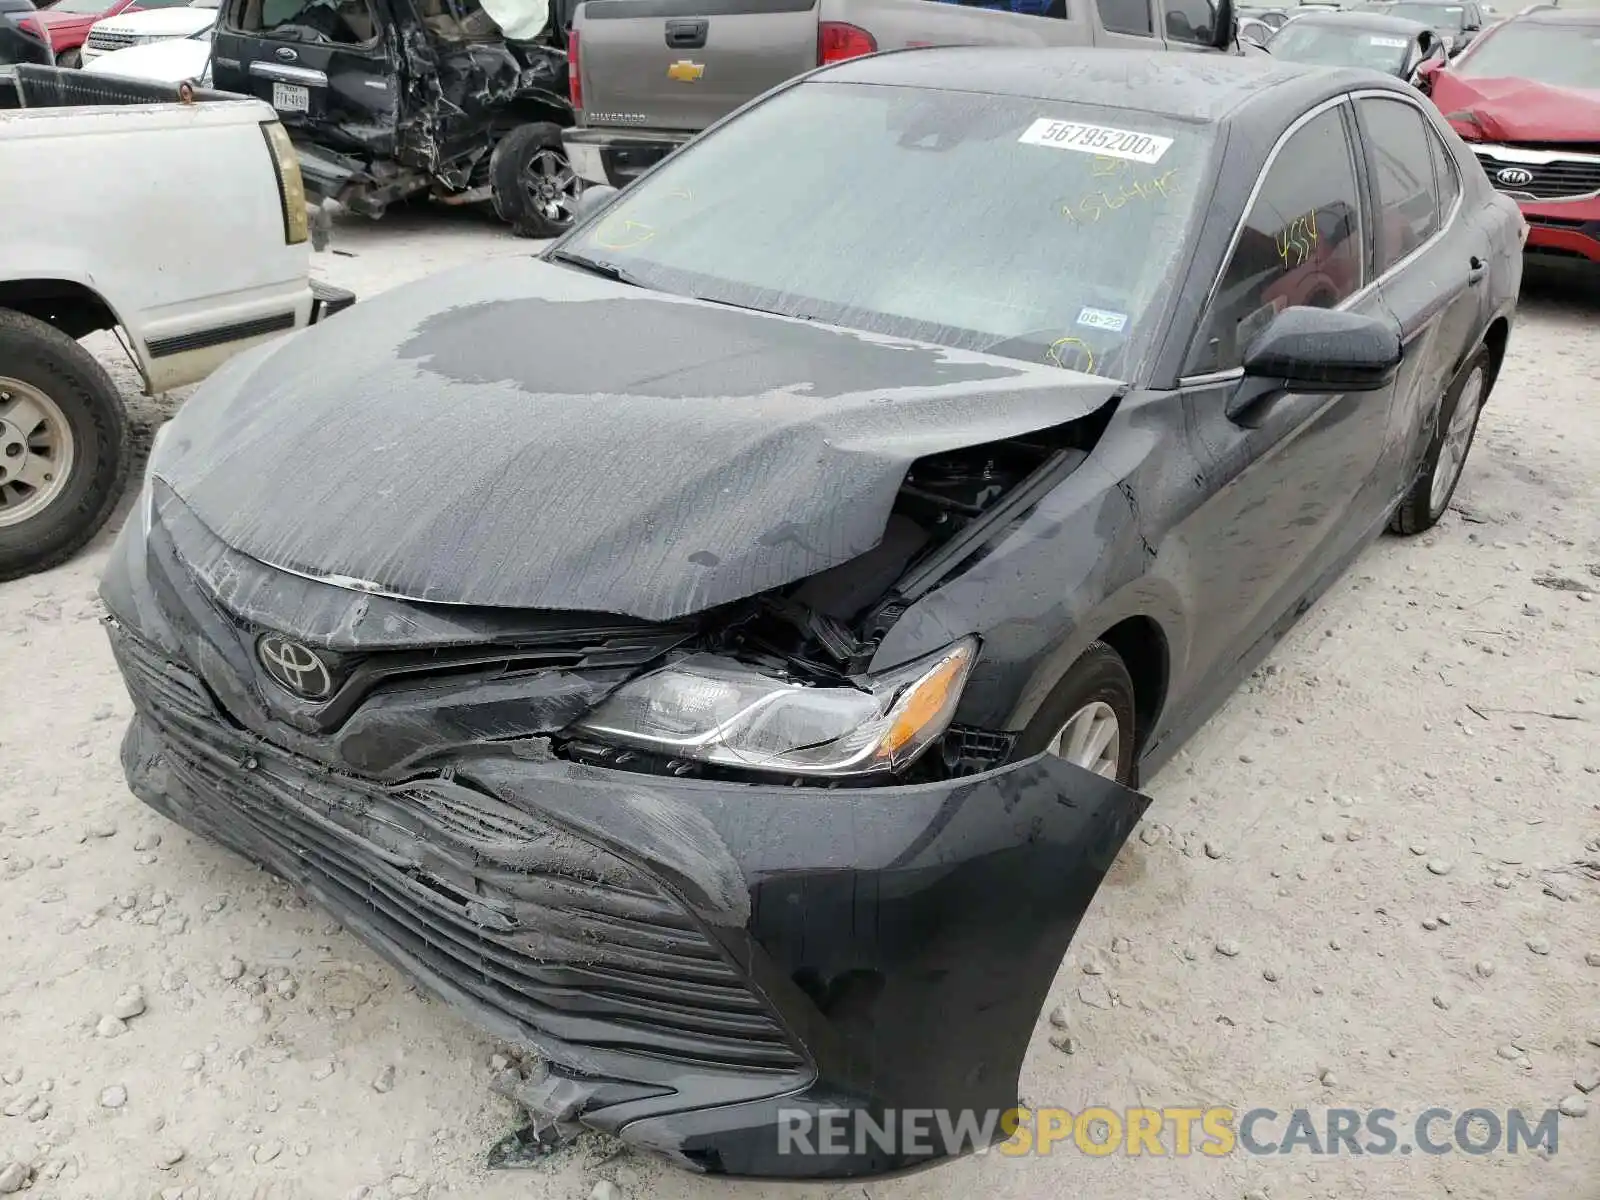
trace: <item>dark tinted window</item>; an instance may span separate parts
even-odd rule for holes
[[[1194,43],[1208,44],[1212,41],[1215,24],[1215,12],[1210,0],[1164,0],[1165,28],[1167,38]]]
[[[956,4],[960,6],[978,8],[1060,19],[1064,19],[1068,14],[1068,8],[1064,0],[942,0],[942,2]]]
[[[1434,174],[1429,134],[1422,115],[1414,106],[1399,100],[1370,98],[1359,101],[1369,155],[1374,166],[1379,205],[1375,226],[1378,271],[1382,272],[1412,252],[1438,230],[1440,219],[1433,182]]]
[[[1283,308],[1300,305],[1331,308],[1362,287],[1364,256],[1359,231],[1359,196],[1350,146],[1338,107],[1321,113],[1292,135],[1282,147],[1267,174],[1222,277],[1186,373],[1193,374],[1239,367],[1251,339]]]
[[[1441,221],[1448,217],[1461,192],[1461,182],[1459,173],[1453,157],[1435,131],[1428,130],[1428,139],[1432,152],[1438,202],[1438,210]]]
[[[1149,0],[1097,0],[1102,25],[1109,32],[1136,35],[1153,36],[1154,28]]]

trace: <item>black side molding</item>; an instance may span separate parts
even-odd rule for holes
[[[151,340],[146,343],[151,358],[162,358],[294,328],[296,319],[293,310],[282,313]]]

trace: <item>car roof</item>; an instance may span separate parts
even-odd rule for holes
[[[1429,31],[1429,27],[1425,23],[1369,11],[1329,11],[1302,15],[1295,20],[1294,25],[1347,27],[1395,33],[1410,36]]]
[[[1205,124],[1237,119],[1251,110],[1300,111],[1344,91],[1376,86],[1372,72],[1352,68],[1288,63],[1265,55],[1252,56],[1093,48],[1052,48],[974,47],[918,48],[853,58],[807,77],[821,81],[913,87],[927,90],[1008,96],[1118,108]]]

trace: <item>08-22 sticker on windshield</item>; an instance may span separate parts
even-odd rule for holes
[[[1098,156],[1118,158],[1146,164],[1157,164],[1173,144],[1173,139],[1155,134],[1050,118],[1039,118],[1018,139],[1019,143],[1081,152]]]

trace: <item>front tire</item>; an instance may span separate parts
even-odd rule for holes
[[[1124,661],[1110,645],[1099,641],[1091,643],[1052,689],[1017,740],[1013,753],[1017,760],[1048,752],[1126,786],[1134,787],[1134,758],[1136,742],[1136,701],[1134,685]]]
[[[584,186],[570,165],[563,145],[560,126],[550,123],[531,123],[513,129],[494,146],[490,167],[493,202],[498,216],[510,225],[517,237],[545,239],[559,236],[571,228],[576,212],[576,201]]]
[[[1481,412],[1492,382],[1492,360],[1487,347],[1480,347],[1442,400],[1437,425],[1425,456],[1423,470],[1391,519],[1389,531],[1402,536],[1412,536],[1433,527],[1446,511],[1459,483],[1475,434]]]
[[[95,535],[120,499],[128,468],[126,416],[119,392],[101,365],[78,343],[53,326],[20,313],[0,309],[0,582],[34,573],[64,562]]]

